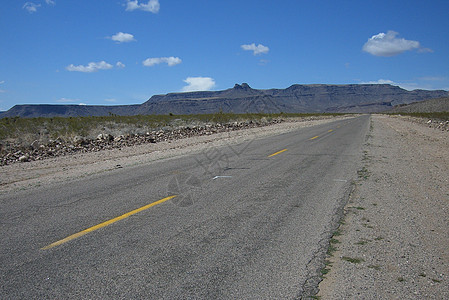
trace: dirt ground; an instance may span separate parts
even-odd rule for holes
[[[363,166],[358,173],[358,179],[354,186],[354,191],[345,209],[346,213],[339,230],[335,234],[331,244],[330,255],[327,268],[322,270],[325,278],[320,285],[320,291],[315,298],[322,299],[449,299],[449,133],[407,120],[405,117],[372,116],[370,133],[364,146]]]

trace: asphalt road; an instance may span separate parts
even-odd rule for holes
[[[361,161],[361,148],[369,127],[369,115],[337,121],[263,139],[254,139],[238,145],[210,148],[194,155],[159,161],[144,165],[123,168],[73,181],[0,196],[0,299],[126,298],[163,299],[225,298],[242,299],[279,299],[305,297],[315,285],[330,235],[336,227],[339,215],[351,189],[351,181],[356,178]]]

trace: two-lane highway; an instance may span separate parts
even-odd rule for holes
[[[147,299],[224,298],[297,298],[306,295],[316,281],[329,237],[336,225],[361,161],[361,148],[369,127],[369,115],[337,121],[267,138],[250,140],[241,144],[207,149],[200,153],[117,170],[70,182],[0,196],[0,298],[143,298]]]

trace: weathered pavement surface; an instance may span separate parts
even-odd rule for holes
[[[449,132],[437,130],[396,117],[373,116],[370,132],[363,148],[364,155],[362,168],[359,174],[355,190],[345,210],[346,214],[343,224],[331,244],[337,249],[329,259],[332,265],[325,279],[320,285],[320,299],[449,299]]]
[[[200,153],[123,168],[63,183],[58,183],[0,195],[0,299],[58,298],[102,298],[188,299],[196,298],[219,299],[262,299],[299,298],[311,295],[319,280],[319,275],[330,236],[335,229],[361,164],[362,147],[369,129],[369,116],[362,116],[307,128],[267,138],[250,140],[242,144],[207,149]],[[172,195],[177,197],[160,203],[156,201]]]

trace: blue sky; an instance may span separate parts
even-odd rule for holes
[[[220,90],[230,88],[236,83],[247,82],[251,87],[260,89],[285,88],[293,84],[306,84],[391,83],[409,89],[449,89],[449,1],[374,1],[226,0],[133,0],[29,0],[8,0],[1,3],[0,15],[0,110],[6,110],[16,104],[81,104],[110,105],[142,103],[155,94],[196,90]]]

